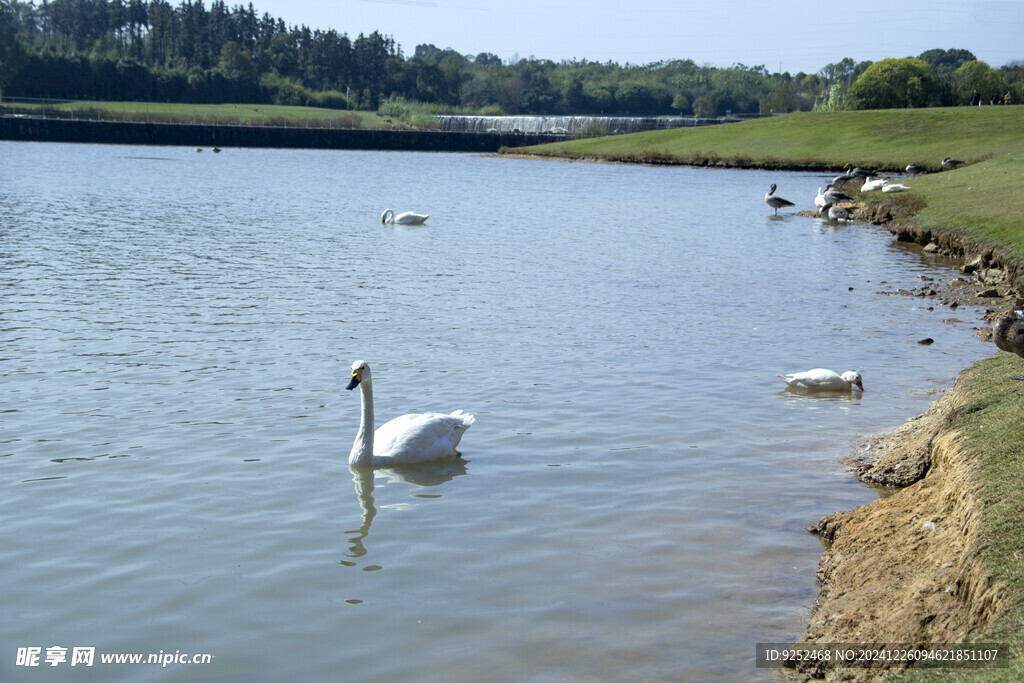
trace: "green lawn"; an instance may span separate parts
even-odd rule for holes
[[[734,123],[694,128],[674,129],[545,144],[520,150],[539,155],[598,158],[619,161],[702,164],[707,161],[731,160],[742,166],[788,166],[815,165],[837,168],[846,163],[895,171],[912,162],[937,172],[943,158],[949,156],[973,162],[1014,152],[1024,154],[1024,107],[989,107],[836,112],[830,113],[797,113]]]
[[[212,105],[171,103],[67,101],[36,104],[19,102],[13,105],[10,101],[0,104],[0,112],[121,121],[133,121],[241,125],[256,125],[331,128],[406,128],[410,127],[396,119],[380,116],[372,112],[278,105],[228,104]]]

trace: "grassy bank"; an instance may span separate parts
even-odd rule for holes
[[[6,101],[0,105],[0,113],[96,120],[194,124],[215,124],[261,126],[281,126],[327,128],[410,128],[399,120],[369,112],[280,105],[152,103],[138,102],[50,101],[43,103],[17,102]]]
[[[1021,372],[1021,359],[1005,352],[969,367],[958,379],[957,390],[968,396],[968,402],[947,419],[949,427],[964,436],[960,446],[973,469],[978,486],[976,495],[981,508],[979,559],[988,575],[1003,585],[1004,600],[995,619],[989,623],[979,641],[1006,643],[1012,648],[1009,668],[953,671],[947,670],[919,670],[908,675],[908,680],[919,681],[957,680],[978,681],[1019,681],[1024,677],[1024,571],[1022,533],[1024,514],[1024,497],[1021,484],[1024,478],[1024,383],[1011,378]]]
[[[891,229],[949,234],[967,244],[991,246],[1008,269],[1020,273],[1024,256],[1024,107],[952,108],[948,109],[798,114],[706,128],[661,131],[624,136],[554,143],[514,151],[544,156],[605,161],[733,167],[824,170],[838,170],[845,162],[895,173],[911,162],[936,172],[902,181],[912,189],[904,195],[868,194],[863,199],[899,202],[913,211],[890,224]],[[964,436],[960,449],[977,497],[980,534],[971,552],[984,569],[986,584],[1002,586],[999,608],[975,640],[1010,644],[1012,664],[1006,669],[959,670],[917,670],[910,673],[911,680],[1020,680],[1024,675],[1024,474],[1024,384],[1009,378],[1021,370],[1021,359],[1002,352],[963,371],[956,387],[968,397],[965,405],[947,418],[948,426]],[[947,155],[970,162],[959,170],[940,172],[940,161]],[[1024,287],[1024,281],[1016,280],[1018,294]],[[796,209],[814,209],[809,203]],[[912,547],[899,552],[913,554]]]
[[[891,171],[902,170],[910,162],[938,172],[941,160],[949,155],[972,163],[1010,153],[1024,154],[1024,137],[1019,133],[1024,122],[1024,106],[915,110],[858,111],[823,113],[797,113],[717,126],[666,130],[553,143],[530,148],[530,153],[560,157],[591,158],[618,161],[714,165],[723,161],[735,166],[839,168],[846,163]]]

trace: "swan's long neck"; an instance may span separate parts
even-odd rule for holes
[[[372,465],[374,438],[374,414],[373,407],[372,386],[369,380],[361,381],[359,386],[361,394],[361,416],[359,428],[349,458],[350,465]]]

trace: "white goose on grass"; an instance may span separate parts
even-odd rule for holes
[[[448,414],[434,413],[407,414],[388,421],[375,431],[371,375],[369,365],[361,360],[353,363],[350,382],[346,388],[350,390],[358,386],[361,391],[361,416],[359,428],[349,456],[349,465],[356,466],[389,467],[427,462],[456,457],[460,454],[456,449],[464,433],[475,421],[475,417],[460,410]]]
[[[882,187],[882,191],[887,193],[896,192],[901,192],[906,191],[911,189],[907,186],[899,183],[893,183],[886,181]]]
[[[779,208],[794,206],[794,203],[785,199],[774,195],[777,188],[776,184],[771,184],[770,190],[765,194],[765,202],[775,210],[775,214],[776,216]]]
[[[862,192],[866,192],[875,191],[883,188],[883,186],[889,181],[879,178],[873,179],[869,176],[867,180],[862,186],[860,190]]]
[[[386,209],[381,216],[381,220],[382,224],[421,224],[429,218],[429,214],[421,214],[410,211],[403,212],[396,215],[392,209]]]
[[[846,371],[841,375],[833,371],[821,368],[817,368],[808,371],[776,376],[783,380],[790,388],[814,391],[849,391],[855,388],[860,391],[864,391],[862,378],[859,372],[853,371]]]

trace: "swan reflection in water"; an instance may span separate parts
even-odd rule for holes
[[[386,478],[388,483],[405,484],[414,487],[411,495],[415,496],[420,489],[437,486],[449,481],[455,477],[467,474],[467,461],[459,458],[386,468],[359,466],[350,466],[357,498],[362,511],[360,528],[344,532],[353,535],[349,540],[351,545],[347,557],[358,558],[366,555],[367,551],[364,544],[377,511],[374,498],[375,478]],[[341,564],[351,566],[355,563],[343,561]]]

